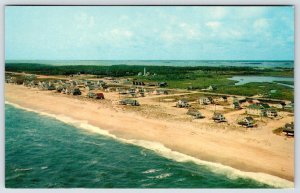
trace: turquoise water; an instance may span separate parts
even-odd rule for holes
[[[5,156],[5,183],[7,188],[74,188],[78,187],[89,188],[270,188],[271,186],[260,183],[254,180],[238,177],[230,178],[223,174],[212,172],[206,165],[198,165],[192,162],[177,162],[158,155],[154,151],[133,145],[127,144],[105,136],[89,132],[48,117],[32,112],[22,110],[6,104],[5,106],[6,120],[5,118],[6,129],[5,133],[6,137],[5,145],[6,149]]]
[[[288,77],[282,77],[264,76],[234,76],[230,78],[227,79],[232,80],[239,81],[234,85],[241,85],[252,82],[266,82],[283,81],[294,81],[294,78]],[[291,88],[294,88],[294,86],[292,85],[283,84],[279,83],[279,84],[284,85]]]

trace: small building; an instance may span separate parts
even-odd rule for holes
[[[212,118],[215,122],[226,122],[226,119],[223,114],[219,113],[217,113],[215,112]]]
[[[137,100],[129,99],[121,99],[123,100],[119,101],[119,104],[122,105],[127,105],[136,106],[140,106],[139,102]]]
[[[212,91],[217,89],[213,86],[211,85],[208,87],[200,90],[207,91]]]
[[[160,87],[164,87],[168,86],[167,82],[159,82],[158,85]]]
[[[124,89],[119,89],[119,94],[124,95],[128,94],[126,93],[128,92]]]
[[[90,84],[88,85],[86,85],[85,88],[87,91],[95,90],[95,86]]]
[[[252,104],[247,107],[246,112],[246,113],[250,115],[263,116],[267,116],[267,109],[271,108],[270,107],[268,104],[260,103],[256,104]]]
[[[274,117],[277,117],[278,115],[277,110],[273,108],[268,108],[266,111],[267,118],[268,117],[272,117],[270,118]]]
[[[87,95],[88,98],[95,98],[96,94],[92,92],[89,92]]]
[[[95,99],[104,99],[104,94],[102,93],[96,93],[95,95]]]
[[[133,81],[133,83],[132,81],[133,85],[139,85],[144,86],[146,84],[144,82],[140,81]]]
[[[294,111],[294,103],[288,103],[290,104],[286,104],[285,109],[287,110]]]
[[[242,125],[246,127],[253,127],[254,125],[254,121],[253,117],[249,116],[245,117],[242,121],[238,122],[238,124]]]
[[[73,88],[71,88],[71,90],[70,94],[75,95],[81,95],[81,92],[79,88],[75,87]]]
[[[227,96],[223,96],[221,97],[223,100],[223,102],[227,102]]]
[[[286,135],[290,136],[294,136],[294,123],[293,122],[285,124],[284,129],[283,127],[283,132],[287,134]]]
[[[206,105],[211,104],[211,102],[208,97],[202,97],[199,99],[199,103],[202,105]]]
[[[202,113],[197,110],[198,109],[193,108],[190,108],[187,113],[189,115],[193,116],[193,118],[198,119],[203,118],[205,117],[201,114]]]
[[[233,102],[231,106],[233,109],[241,109],[241,107],[239,103],[240,102]]]
[[[57,92],[61,93],[63,89],[63,86],[61,85],[57,85],[55,88]]]
[[[181,108],[185,108],[190,107],[190,105],[186,99],[181,99],[177,102],[176,107]]]

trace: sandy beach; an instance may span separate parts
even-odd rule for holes
[[[293,181],[294,177],[294,138],[287,137],[273,134],[272,130],[294,120],[292,116],[286,116],[279,120],[267,121],[256,128],[250,129],[242,128],[230,123],[235,121],[237,111],[227,112],[228,123],[214,123],[210,118],[213,112],[208,110],[203,110],[208,119],[192,120],[186,117],[186,109],[178,109],[174,107],[172,103],[167,103],[157,102],[154,97],[147,97],[139,100],[141,107],[136,109],[133,107],[121,106],[117,104],[119,97],[114,93],[105,93],[106,99],[101,101],[89,100],[81,96],[73,96],[65,95],[51,91],[43,91],[18,85],[5,84],[5,100],[9,102],[17,104],[23,107],[58,115],[64,115],[78,120],[87,121],[91,124],[100,128],[106,130],[120,138],[146,140],[160,143],[173,150],[207,161],[215,162],[230,166],[244,171],[257,172],[261,172],[269,174]]]

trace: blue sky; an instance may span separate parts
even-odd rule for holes
[[[6,60],[143,60],[278,60],[294,60],[294,7],[290,6],[258,7],[242,7],[212,6],[208,7],[188,6],[175,6],[171,7],[165,6],[144,7],[116,6],[112,7],[106,6],[102,7],[94,6],[78,6],[74,7],[68,6],[6,6],[5,11],[5,50]]]

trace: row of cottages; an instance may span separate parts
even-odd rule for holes
[[[95,81],[87,80],[85,81],[84,82],[84,86],[87,91],[90,91],[98,89],[104,89],[104,90],[108,88],[108,87],[107,83],[102,80]]]
[[[144,86],[146,84],[144,82],[140,81],[133,81],[132,84],[135,85],[139,85]]]
[[[277,110],[273,108],[272,108],[267,104],[263,103],[259,103],[257,104],[252,104],[247,107],[246,112],[247,114],[252,115],[260,116],[273,117],[277,117],[278,115]]]
[[[34,88],[38,87],[38,81],[34,81],[34,80],[31,81],[25,80],[23,83],[24,86]]]
[[[191,106],[186,99],[181,99],[177,102],[176,107],[179,108],[187,108]]]
[[[127,95],[128,94],[132,96],[133,97],[144,97],[146,92],[146,89],[142,88],[130,88],[127,90],[126,90],[122,88],[117,88],[116,91],[120,93],[119,94],[123,95]]]
[[[55,90],[55,86],[54,83],[50,82],[51,81],[47,82],[43,81],[38,83],[38,88],[41,90]]]
[[[79,88],[77,87],[70,86],[62,89],[61,93],[66,94],[77,95],[81,95],[81,92]]]
[[[139,102],[137,100],[131,99],[123,99],[119,101],[119,104],[122,105],[127,105],[136,106],[140,106]]]

